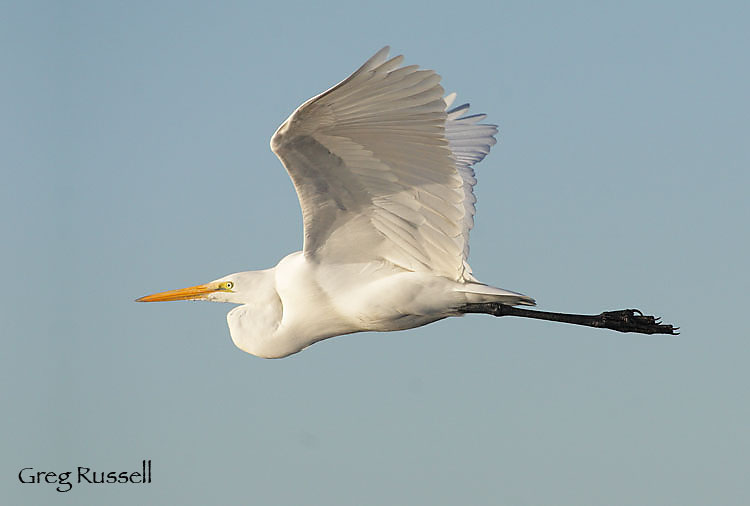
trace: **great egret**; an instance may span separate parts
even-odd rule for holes
[[[304,241],[303,250],[286,256],[272,269],[234,273],[206,284],[140,297],[137,301],[203,300],[241,304],[228,313],[227,320],[234,344],[244,351],[268,359],[291,355],[318,341],[335,336],[364,331],[393,331],[418,327],[451,316],[480,312],[497,316],[512,315],[614,329],[625,332],[674,333],[676,329],[636,310],[612,311],[593,316],[540,312],[511,307],[536,304],[531,297],[478,282],[467,263],[469,231],[472,227],[475,208],[473,165],[482,160],[495,143],[496,125],[481,123],[485,114],[468,115],[468,103],[451,109],[455,94],[444,97],[439,74],[413,66],[402,66],[403,56],[388,59],[389,47],[383,48],[341,83],[302,104],[278,129],[271,139],[271,148],[285,166],[295,186],[303,213]]]

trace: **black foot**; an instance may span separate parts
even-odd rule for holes
[[[634,332],[648,334],[664,334],[675,335],[679,334],[679,327],[673,327],[672,325],[662,324],[661,319],[653,316],[645,315],[640,311],[636,309],[621,310],[604,312],[597,316],[593,326],[615,330],[621,332]]]
[[[621,332],[634,332],[648,334],[662,334],[677,335],[680,328],[661,323],[661,319],[646,315],[636,309],[630,309],[604,312],[598,315],[588,315],[548,312],[528,309],[491,302],[467,304],[456,309],[460,313],[486,313],[497,317],[506,316],[513,316],[545,320],[601,328],[605,328]]]

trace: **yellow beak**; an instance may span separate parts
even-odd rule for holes
[[[219,283],[210,283],[208,284],[198,285],[186,288],[172,290],[144,296],[135,300],[138,302],[152,302],[167,301],[190,300],[200,300],[205,298],[208,294],[222,290]]]

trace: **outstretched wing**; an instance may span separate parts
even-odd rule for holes
[[[468,103],[446,112],[455,95],[444,98],[439,75],[430,70],[419,70],[417,66],[401,66],[403,56],[387,59],[389,48],[384,47],[349,77],[329,90],[305,102],[279,128],[271,140],[271,147],[286,168],[295,186],[303,213],[304,231],[304,254],[324,262],[365,262],[384,260],[408,270],[434,272],[458,281],[474,279],[467,263],[469,231],[472,227],[475,198],[472,191],[475,180],[472,165],[484,158],[495,141],[496,126],[479,123],[485,115],[466,116]]]

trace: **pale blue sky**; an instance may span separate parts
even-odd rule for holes
[[[4,2],[0,20],[2,211],[2,391],[0,502],[7,504],[283,504],[742,505],[750,503],[750,386],[748,308],[750,76],[747,2],[385,2],[365,5],[349,2],[100,2]],[[232,306],[206,303],[136,304],[132,299],[154,291],[193,285],[236,271],[269,267],[301,245],[301,218],[290,180],[268,147],[269,136],[298,104],[344,77],[384,44],[444,76],[443,85],[500,126],[499,143],[477,170],[479,203],[470,261],[481,280],[536,297],[541,309],[581,313],[635,306],[683,327],[681,337],[627,335],[541,322],[475,316],[441,322],[408,332],[348,336],[326,341],[288,359],[267,362],[234,348],[223,316]],[[81,465],[107,471],[137,469],[149,457],[154,467],[151,486],[77,486],[61,495],[48,485],[20,485],[15,477],[21,467],[60,472]]]

